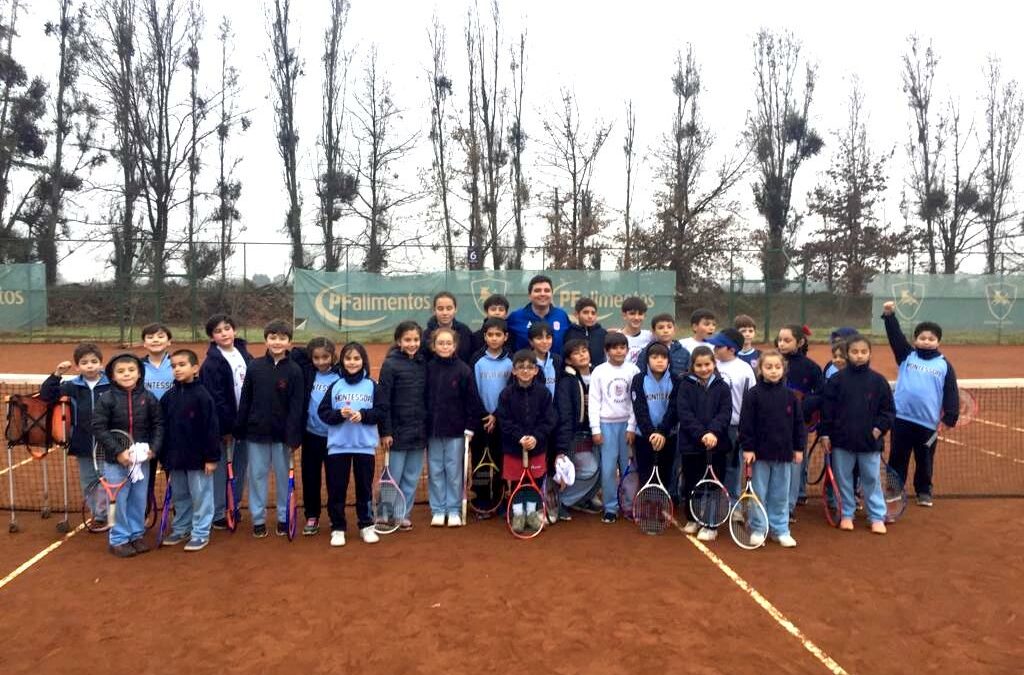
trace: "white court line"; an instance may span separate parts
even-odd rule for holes
[[[81,523],[76,528],[48,546],[35,555],[6,576],[0,582],[0,589],[3,588],[29,569],[43,558],[57,549],[71,538],[80,532],[85,529],[85,524]]]
[[[9,472],[26,464],[30,463],[34,459],[31,456],[26,459],[16,464],[11,467],[6,467],[0,470],[0,476],[2,476]]]
[[[1010,461],[1019,464],[1024,464],[1024,460],[1019,458],[1009,457],[997,452],[974,446],[966,443],[942,436],[938,439],[949,444],[974,450],[990,456]]]
[[[1009,430],[1017,432],[1024,433],[1024,428],[1017,427],[987,420],[979,418],[974,418],[973,421],[974,422],[987,425]]]
[[[673,520],[673,525],[702,553],[722,572],[753,599],[755,603],[771,616],[773,620],[794,637],[802,643],[800,644],[834,675],[848,675],[847,671],[812,641],[791,621],[787,617],[712,551],[692,535],[687,535],[677,521]]]

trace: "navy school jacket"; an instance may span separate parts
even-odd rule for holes
[[[591,358],[591,370],[606,360],[606,355],[604,349],[604,341],[608,331],[598,323],[593,326],[588,328],[576,323],[572,323],[566,331],[563,345],[571,340],[578,339],[586,341]]]
[[[81,375],[63,382],[59,376],[51,373],[42,384],[40,390],[40,398],[48,402],[55,402],[62,396],[68,396],[72,406],[72,434],[68,453],[77,457],[91,457],[93,448],[92,420],[94,408],[99,397],[111,387],[110,381],[105,374],[101,374],[100,379],[91,390]]]
[[[819,435],[828,436],[834,447],[853,452],[875,452],[880,450],[880,445],[873,435],[872,430],[877,427],[883,434],[890,430],[895,418],[893,395],[887,380],[868,365],[856,366],[848,364],[846,368],[838,372],[826,383],[823,404],[823,415]]]
[[[273,358],[269,353],[250,362],[243,385],[237,419],[234,426],[234,437],[260,442],[281,442],[291,448],[301,445],[301,433],[304,426],[304,379],[300,366],[287,356],[275,364]]]
[[[816,413],[820,413],[821,405],[821,398],[824,387],[824,376],[821,368],[804,354],[797,352],[791,354],[783,355],[787,363],[786,382],[790,389],[796,392],[797,396],[801,401],[801,407],[805,422],[809,422]]]
[[[553,445],[556,453],[567,453],[572,446],[574,439],[580,436],[591,437],[588,412],[588,393],[589,387],[573,366],[565,366],[562,376],[556,384],[555,404],[557,420],[556,430],[553,439]]]
[[[744,394],[740,417],[738,441],[742,452],[754,452],[756,461],[792,462],[795,451],[804,451],[807,434],[799,399],[796,395],[784,382],[770,383],[759,379],[758,383]]]
[[[229,364],[216,345],[211,339],[206,356],[201,366],[199,377],[200,381],[206,388],[214,400],[218,417],[218,423],[221,433],[225,435],[231,433],[235,425],[238,412],[238,403],[235,396],[233,375]],[[247,342],[241,338],[235,338],[234,343],[235,348],[240,352],[246,364],[250,364],[253,358],[247,350]]]
[[[467,364],[471,361],[474,351],[474,342],[472,330],[466,325],[456,319],[454,319],[452,327],[458,337],[456,349],[456,356]],[[435,356],[430,344],[433,333],[439,328],[436,318],[431,317],[428,321],[421,340],[421,352],[426,360],[430,362]]]
[[[215,403],[206,388],[196,380],[190,383],[175,382],[159,401],[164,418],[165,434],[163,446],[158,457],[162,465],[169,470],[202,470],[206,462],[218,462],[221,457],[221,437]]]
[[[392,451],[421,451],[426,446],[427,436],[426,378],[426,363],[422,352],[411,359],[395,346],[389,352],[381,368],[375,396],[374,407],[380,411],[380,435],[393,437]]]
[[[728,432],[732,412],[731,393],[730,386],[715,372],[705,386],[695,375],[687,375],[678,382],[676,388],[676,412],[679,423],[679,430],[677,444],[681,453],[705,453],[705,447],[699,440],[707,433],[713,433],[718,440],[713,452],[717,453],[728,452],[731,447]]]
[[[539,376],[533,379],[528,387],[523,387],[517,381],[505,388],[499,398],[499,403],[496,414],[502,437],[503,453],[521,457],[522,448],[518,441],[525,436],[534,436],[537,440],[537,445],[528,455],[532,457],[546,454],[547,445],[551,440],[557,421],[551,395]]]
[[[445,358],[436,355],[427,363],[427,387],[426,403],[428,411],[428,436],[438,438],[461,438],[467,430],[475,432],[481,425],[481,419],[484,415],[477,390],[473,371],[466,363],[456,356]]]

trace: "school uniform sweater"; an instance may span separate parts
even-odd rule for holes
[[[641,329],[637,335],[631,336],[623,332],[627,339],[627,348],[628,348],[626,360],[637,365],[641,355],[646,348],[653,341],[651,330]]]
[[[634,377],[631,388],[632,404],[638,433],[646,440],[655,432],[667,437],[674,433],[677,422],[676,398],[676,389],[670,372],[663,373],[660,379],[649,373],[639,373]]]
[[[480,425],[480,421],[484,414],[481,407],[473,373],[467,364],[455,356],[442,357],[436,355],[427,363],[427,391],[426,400],[428,415],[428,438],[459,438],[467,434],[471,436]]]
[[[456,319],[450,328],[457,334],[456,356],[468,365],[474,353],[473,340],[473,333],[469,327]],[[433,333],[440,327],[435,317],[431,317],[428,321],[421,340],[421,351],[427,361],[435,357],[431,346]]]
[[[142,361],[145,369],[145,379],[146,389],[150,391],[158,401],[171,389],[175,382],[170,362],[170,354],[164,353],[159,364],[155,366],[147,356],[142,357]]]
[[[503,453],[520,457],[523,450],[519,440],[526,436],[533,436],[537,441],[537,445],[529,453],[530,457],[545,455],[557,422],[551,395],[539,378],[534,378],[528,386],[524,387],[517,382],[512,383],[501,393],[497,410],[498,425],[501,431]]]
[[[381,417],[380,412],[374,405],[377,387],[373,380],[363,372],[352,374],[346,372],[344,377],[340,377],[333,382],[319,404],[317,414],[327,429],[327,455],[354,454],[373,455],[379,442],[378,424]],[[358,424],[344,418],[340,411],[346,407],[360,413],[361,418]]]
[[[761,379],[744,397],[740,418],[738,441],[742,452],[754,452],[756,461],[792,462],[795,451],[803,451],[806,446],[806,430],[799,400],[793,391],[781,381],[777,383],[771,383]]]
[[[571,448],[574,440],[581,435],[590,435],[590,425],[587,412],[589,386],[578,371],[571,366],[566,366],[556,386],[555,406],[557,415],[557,425],[553,442],[556,452],[565,453]]]
[[[680,452],[685,454],[706,452],[706,449],[700,439],[707,433],[715,434],[718,444],[713,448],[713,453],[727,453],[732,447],[727,433],[732,413],[730,388],[719,375],[714,374],[704,384],[696,376],[691,374],[683,378],[677,385],[676,406],[679,428],[677,444]]]
[[[566,331],[563,344],[567,344],[571,340],[584,340],[588,345],[588,349],[591,359],[591,369],[605,362],[606,356],[604,349],[604,341],[608,331],[598,323],[590,327],[586,327],[576,323],[572,323]]]
[[[564,367],[562,357],[552,351],[547,354],[546,358],[542,359],[538,357],[536,362],[539,369],[538,376],[544,383],[552,397],[554,397],[557,381],[561,374]]]
[[[212,397],[203,385],[195,380],[189,383],[176,382],[159,401],[164,420],[165,433],[163,446],[158,458],[165,469],[191,471],[204,470],[204,463],[221,461],[221,438],[215,404]]]
[[[601,422],[614,423],[627,422],[627,431],[635,431],[636,426],[630,391],[633,379],[639,372],[635,364],[626,362],[617,366],[607,361],[592,371],[590,386],[588,394],[588,412],[592,434],[601,434]]]
[[[755,348],[748,349],[737,352],[737,357],[747,363],[753,369],[755,369],[760,358],[761,351]]]
[[[213,397],[217,410],[219,427],[223,435],[231,433],[235,426],[238,414],[238,401],[235,394],[234,377],[231,366],[215,342],[211,341],[205,358],[200,369],[199,379]],[[241,338],[234,338],[234,348],[239,352],[246,364],[250,364],[253,358],[247,350],[247,342]]]
[[[300,445],[304,413],[304,381],[301,367],[286,355],[276,364],[268,351],[266,355],[250,362],[243,386],[234,436],[256,442],[281,442],[293,449]]]
[[[959,395],[956,375],[952,366],[938,350],[915,349],[909,343],[903,333],[895,316],[883,316],[888,339],[899,367],[894,398],[897,419],[905,420],[933,430],[937,428],[940,421],[948,427],[954,427],[959,418]]]
[[[473,370],[478,395],[485,414],[493,414],[497,407],[499,397],[503,389],[509,384],[513,366],[511,355],[504,349],[496,355],[490,353],[485,347],[474,354],[471,365]]]
[[[421,451],[425,448],[427,439],[426,374],[426,363],[422,353],[410,358],[395,346],[389,352],[381,368],[374,405],[380,412],[380,435],[393,437],[392,451]]]
[[[688,373],[690,358],[690,352],[676,340],[673,340],[665,346],[669,349],[669,370],[673,380],[677,380],[683,377]],[[637,364],[641,373],[646,373],[648,369],[647,364],[651,347],[657,342],[651,342],[644,350],[641,355]]]
[[[78,457],[91,457],[93,449],[92,417],[98,398],[111,387],[110,381],[105,374],[101,373],[99,380],[91,387],[81,375],[62,382],[62,378],[54,374],[49,375],[40,387],[40,398],[48,402],[55,402],[62,396],[66,396],[70,399],[72,410],[72,434],[68,451],[70,455]]]
[[[892,392],[886,379],[867,365],[858,366],[850,364],[827,382],[823,399],[823,414],[819,435],[828,436],[833,446],[851,452],[878,452],[881,448],[880,441],[874,438],[872,431],[875,427],[883,434],[891,429],[895,415]]]

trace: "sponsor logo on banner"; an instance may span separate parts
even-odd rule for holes
[[[922,282],[895,282],[891,288],[895,305],[895,310],[899,318],[908,321],[914,320],[918,313],[925,298],[926,287]]]
[[[1011,312],[1017,298],[1017,285],[1005,282],[986,284],[986,296],[987,306],[990,313],[997,321],[1005,321]]]
[[[402,312],[429,308],[429,298],[424,300],[421,296],[409,294],[393,295],[372,295],[365,293],[350,294],[346,292],[347,283],[323,288],[314,298],[314,309],[318,316],[327,324],[341,328],[363,328],[374,327],[388,320],[393,312]],[[358,319],[345,315],[346,312],[373,313],[381,312],[380,316]]]

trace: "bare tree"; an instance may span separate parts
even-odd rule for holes
[[[354,124],[353,135],[357,143],[358,150],[352,170],[359,186],[358,195],[349,210],[365,224],[358,243],[367,249],[362,265],[365,271],[380,273],[388,266],[390,251],[420,238],[417,234],[407,240],[395,240],[394,220],[397,216],[396,211],[422,197],[421,193],[407,190],[397,184],[397,174],[393,172],[392,166],[403,161],[413,149],[417,140],[416,134],[396,139],[394,126],[402,116],[402,111],[392,98],[390,82],[379,68],[377,49],[373,47],[363,70],[362,89],[355,98],[355,107],[351,112]]]
[[[319,201],[318,221],[323,237],[325,256],[325,270],[336,271],[340,266],[342,250],[334,231],[334,224],[341,216],[340,204],[350,205],[358,192],[355,177],[343,169],[344,156],[343,139],[346,82],[350,56],[343,50],[342,39],[350,5],[349,0],[330,0],[331,12],[328,26],[324,31],[324,50],[321,61],[324,67],[322,129],[318,143],[321,154],[317,185],[317,194]]]
[[[930,43],[923,49],[918,36],[911,36],[908,40],[908,51],[903,56],[903,89],[913,116],[913,124],[910,138],[907,144],[907,153],[911,161],[910,186],[917,202],[919,218],[924,221],[925,227],[923,239],[928,253],[928,270],[931,275],[937,273],[937,254],[935,232],[939,206],[949,200],[941,186],[940,164],[946,142],[947,121],[941,114],[933,116],[933,87],[938,59]]]
[[[224,15],[219,25],[217,38],[220,45],[221,56],[220,67],[220,98],[217,131],[218,163],[218,176],[216,186],[217,206],[210,219],[219,224],[218,253],[220,290],[223,295],[227,280],[227,261],[233,252],[233,243],[236,233],[235,224],[240,218],[238,204],[243,186],[236,176],[235,171],[241,161],[239,157],[229,160],[227,156],[227,146],[237,120],[243,133],[250,125],[249,118],[238,111],[239,84],[238,71],[233,65],[229,65],[229,57],[233,48],[234,34],[229,19]]]
[[[469,8],[464,28],[468,76],[467,105],[464,123],[456,129],[454,137],[461,142],[466,156],[465,179],[464,190],[468,193],[470,212],[468,234],[468,249],[483,253],[483,214],[481,206],[482,195],[480,191],[481,169],[481,146],[478,128],[479,99],[477,85],[478,70],[484,67],[478,60],[477,41],[478,37],[474,17],[476,16],[474,8]]]
[[[939,194],[945,198],[934,203],[943,274],[955,274],[964,254],[975,246],[984,233],[978,226],[980,196],[978,188],[978,173],[981,167],[981,155],[970,152],[969,144],[974,136],[971,122],[962,122],[959,107],[953,100],[949,102],[949,156],[947,161],[952,165],[944,173],[943,187]]]
[[[478,111],[482,129],[480,166],[484,190],[482,205],[487,221],[487,246],[490,250],[494,269],[500,269],[503,259],[501,245],[501,228],[498,218],[498,207],[504,181],[503,168],[508,161],[508,153],[504,146],[504,119],[506,103],[506,94],[499,84],[499,56],[502,50],[500,14],[498,0],[492,0],[491,15],[491,43],[488,48],[487,34],[478,14],[475,10],[479,70],[479,104]]]
[[[810,111],[816,80],[815,66],[801,62],[801,44],[790,32],[779,35],[761,29],[754,41],[755,107],[748,121],[748,140],[756,158],[758,178],[754,186],[755,205],[766,221],[767,231],[763,241],[762,266],[765,279],[776,285],[784,282],[788,264],[784,249],[795,232],[796,221],[790,212],[794,179],[799,169],[807,159],[819,153],[823,145],[822,139],[810,126]],[[803,65],[803,82],[797,82]]]
[[[719,252],[731,249],[738,239],[738,224],[732,216],[739,208],[728,195],[743,178],[749,165],[750,152],[724,158],[712,174],[708,167],[709,157],[716,141],[702,115],[701,103],[702,87],[701,73],[691,45],[685,55],[677,54],[671,83],[675,101],[669,133],[664,135],[654,155],[658,162],[656,174],[664,187],[655,194],[657,222],[648,227],[635,227],[634,248],[637,268],[672,270],[675,274],[676,314],[682,315],[688,294],[700,288],[717,271],[729,268],[730,260]]]
[[[1012,205],[1013,177],[1019,157],[1019,144],[1024,123],[1024,102],[1016,79],[1003,82],[1000,59],[990,56],[985,66],[984,115],[983,135],[981,144],[982,158],[981,200],[977,209],[983,220],[985,232],[986,273],[995,274],[997,270],[997,259],[1006,231],[1006,223],[1020,216]]]
[[[508,136],[508,144],[511,151],[510,176],[512,188],[512,202],[514,225],[514,232],[512,240],[511,254],[507,262],[507,268],[515,270],[522,269],[523,254],[526,246],[524,226],[524,210],[529,204],[530,197],[528,184],[524,176],[522,159],[528,137],[523,125],[523,104],[525,72],[526,68],[525,57],[526,32],[520,34],[517,47],[512,48],[511,70],[512,92],[512,121]]]
[[[633,246],[634,234],[634,224],[632,218],[632,205],[636,182],[635,164],[636,160],[635,142],[636,120],[631,99],[627,104],[626,113],[626,129],[623,144],[623,151],[626,164],[625,199],[625,208],[623,214],[624,228],[620,238],[623,249],[620,265],[622,269],[628,270],[633,268],[634,264]]]
[[[429,75],[431,110],[431,126],[430,137],[433,151],[432,180],[434,192],[441,209],[441,232],[445,255],[447,269],[454,270],[456,266],[454,242],[456,233],[451,213],[450,204],[451,161],[448,134],[445,126],[448,116],[448,98],[453,94],[453,83],[447,75],[446,51],[447,39],[445,30],[435,13],[428,38],[432,54],[432,69]]]
[[[611,130],[611,124],[595,123],[593,132],[582,128],[576,96],[571,90],[562,88],[561,107],[553,110],[550,119],[544,121],[543,126],[546,135],[544,161],[552,173],[554,181],[555,203],[559,202],[557,195],[561,186],[561,206],[548,214],[551,229],[546,244],[551,256],[551,267],[565,269],[586,269],[588,260],[592,261],[595,251],[594,238],[601,232],[600,206],[595,204],[590,185],[597,157]]]
[[[307,266],[302,244],[301,201],[297,168],[297,151],[299,139],[296,123],[297,81],[303,71],[302,62],[292,41],[290,12],[292,0],[274,0],[272,9],[267,18],[271,44],[268,56],[276,125],[276,140],[278,152],[283,162],[283,172],[288,201],[288,208],[285,218],[285,231],[289,236],[291,244],[291,263],[293,270]]]
[[[893,154],[879,155],[872,152],[868,137],[864,93],[855,79],[848,100],[848,117],[846,126],[836,133],[836,151],[826,175],[828,180],[817,186],[808,199],[808,209],[822,218],[823,225],[816,238],[803,247],[804,264],[811,278],[825,280],[830,291],[840,290],[847,295],[861,295],[875,274],[906,245],[903,235],[891,233],[885,224],[879,222],[877,210],[879,201],[886,189],[885,163]]]

